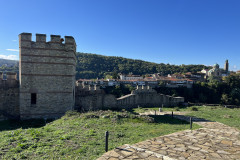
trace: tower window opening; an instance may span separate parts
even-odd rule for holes
[[[31,104],[36,104],[37,100],[37,94],[35,93],[31,93]]]

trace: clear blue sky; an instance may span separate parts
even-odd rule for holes
[[[222,68],[226,59],[229,59],[231,70],[240,70],[240,0],[63,0],[0,0],[0,57],[5,58],[18,58],[18,34],[24,32],[35,33],[44,33],[48,35],[48,40],[50,34],[55,34],[63,36],[68,35],[74,36],[78,46],[76,51],[100,54],[110,56],[119,56],[161,63],[179,64],[199,64],[212,65],[218,62]]]

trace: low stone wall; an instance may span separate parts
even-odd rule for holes
[[[80,111],[84,111],[106,109],[112,109],[117,107],[116,102],[117,101],[114,95],[110,94],[105,94],[105,92],[97,87],[89,86],[85,86],[84,88],[80,86],[76,86],[75,103],[75,109]]]
[[[115,96],[111,94],[105,94],[103,90],[97,89],[96,88],[87,86],[86,88],[77,87],[76,92],[76,105],[75,109],[83,111],[93,110],[106,109],[115,109],[130,108],[139,107],[137,106],[146,107],[161,107],[162,105],[167,106],[173,106],[180,105],[178,104],[184,102],[184,97],[174,97],[162,94],[159,94],[154,90],[148,87],[139,87],[130,94],[119,98],[115,98]]]
[[[178,104],[184,102],[184,97],[174,97],[162,94],[159,94],[154,90],[150,88],[145,88],[143,87],[139,88],[138,86],[138,88],[131,93],[131,94],[121,97],[117,99],[117,106],[121,108],[131,108],[140,106],[143,107],[159,107],[163,105],[166,106],[173,106],[180,105]]]

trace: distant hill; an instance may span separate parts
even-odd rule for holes
[[[0,66],[3,66],[4,65],[9,67],[14,66],[19,63],[18,62],[17,60],[13,60],[3,59],[0,58]]]
[[[160,73],[163,75],[174,73],[198,72],[207,67],[203,65],[182,65],[180,66],[161,63],[159,64],[145,61],[125,58],[121,57],[107,56],[100,55],[88,53],[79,53],[78,51],[77,56],[77,69],[76,77],[77,79],[82,78],[103,78],[105,75],[110,74],[108,75],[113,75],[117,73],[122,73],[126,74],[130,73],[138,75],[143,75],[147,74]]]
[[[19,61],[15,60],[1,59],[0,57],[0,72],[17,72],[18,74],[18,71]]]
[[[83,78],[89,79],[96,78],[102,78],[108,75],[115,75],[118,73],[128,74],[130,73],[138,75],[143,75],[156,73],[160,73],[164,75],[175,73],[197,72],[202,70],[202,69],[207,67],[203,65],[180,65],[182,66],[159,63],[161,64],[149,62],[141,60],[130,59],[121,57],[107,56],[100,55],[88,53],[83,53],[77,52],[77,56],[76,79]],[[0,59],[0,71],[9,71],[18,72],[18,61],[2,59]]]

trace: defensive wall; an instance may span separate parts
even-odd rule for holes
[[[104,90],[100,89],[98,86],[94,85],[78,85],[80,86],[76,86],[76,94],[75,109],[78,110],[82,111],[97,110],[104,109],[109,108],[107,109],[117,108],[116,103],[117,103],[116,100],[115,96],[111,94],[105,94]]]
[[[107,94],[97,86],[85,85],[84,84],[80,85],[75,80],[76,56],[76,44],[74,38],[66,35],[64,39],[57,35],[51,35],[51,39],[47,43],[45,34],[36,34],[36,41],[32,41],[32,33],[23,33],[19,35],[19,82],[17,79],[17,73],[6,73],[5,77],[0,71],[0,119],[9,118],[19,118],[23,119],[36,118],[56,118],[65,114],[65,112],[73,109],[84,111],[104,109],[113,109],[130,108],[139,106],[152,107],[177,105],[179,103],[184,101],[184,98],[180,97],[173,97],[157,93],[156,91],[148,87],[137,87],[131,94],[118,98],[111,94]]]
[[[17,79],[17,74],[15,73],[6,73],[6,79],[3,79],[3,74],[4,73],[0,72],[0,120],[2,120],[8,118],[19,118],[19,82]]]
[[[76,89],[76,109],[79,110],[86,111],[90,110],[109,109],[125,109],[137,107],[139,106],[144,107],[161,107],[162,105],[166,107],[180,105],[178,104],[184,102],[184,98],[182,97],[174,97],[162,94],[157,93],[156,91],[148,86],[140,86],[142,87],[137,86],[137,89],[132,91],[132,93],[121,97],[119,98],[115,98],[115,96],[111,94],[105,94],[104,91],[95,86],[91,85],[87,85],[83,87],[81,86],[77,86]]]
[[[179,105],[179,103],[183,103],[184,102],[184,98],[182,97],[173,97],[171,96],[158,93],[157,92],[157,91],[148,86],[137,86],[136,90],[133,90],[131,94],[118,98],[117,99],[117,106],[120,107],[124,107],[124,108],[141,106],[142,107],[161,107],[162,105],[167,107]]]

